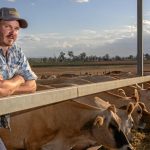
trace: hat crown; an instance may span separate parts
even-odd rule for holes
[[[9,21],[14,20],[18,20],[21,28],[26,28],[28,25],[27,21],[24,19],[20,18],[19,12],[14,8],[12,8],[2,7],[4,8],[0,8],[0,20],[4,20]]]
[[[16,17],[14,18],[19,18],[20,15],[19,14],[15,8],[8,8],[4,7],[0,9],[0,17],[1,19],[5,18]]]

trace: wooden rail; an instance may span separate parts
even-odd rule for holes
[[[139,77],[124,79],[109,81],[102,82],[76,86],[68,87],[63,88],[46,90],[34,93],[35,94],[28,94],[13,96],[0,98],[0,115],[11,113],[19,111],[33,108],[46,105],[55,103],[71,99],[96,93],[100,92],[114,89],[122,87],[127,86],[133,85],[137,83],[141,83],[150,81],[150,76],[141,76],[143,77]]]

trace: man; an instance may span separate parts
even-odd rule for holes
[[[16,40],[18,36],[21,27],[22,28],[27,28],[28,24],[26,20],[20,18],[19,14],[15,8],[10,8],[2,7],[4,8],[0,8],[0,96],[7,96],[13,94],[27,93],[31,93],[36,91],[36,81],[37,77],[31,69],[27,59],[21,49],[15,43]]]
[[[36,84],[35,79],[36,81],[37,77],[31,69],[27,59],[22,51],[15,43],[16,40],[18,36],[20,28],[27,28],[28,24],[26,20],[20,18],[19,14],[15,8],[7,8],[3,7],[5,8],[0,8],[0,96],[6,96],[14,94],[27,93],[31,93],[36,91]],[[2,115],[4,116],[0,116],[0,127],[9,128],[9,115]],[[0,137],[0,150],[6,150],[6,149]]]

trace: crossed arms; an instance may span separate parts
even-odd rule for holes
[[[32,93],[36,91],[36,81],[34,80],[29,80],[25,81],[23,77],[21,75],[17,75],[12,78],[7,80],[3,80],[2,76],[1,78],[0,76],[0,96],[8,96],[13,94],[17,94]]]

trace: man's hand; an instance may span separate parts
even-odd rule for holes
[[[3,76],[1,74],[0,76],[0,80],[3,80]]]

